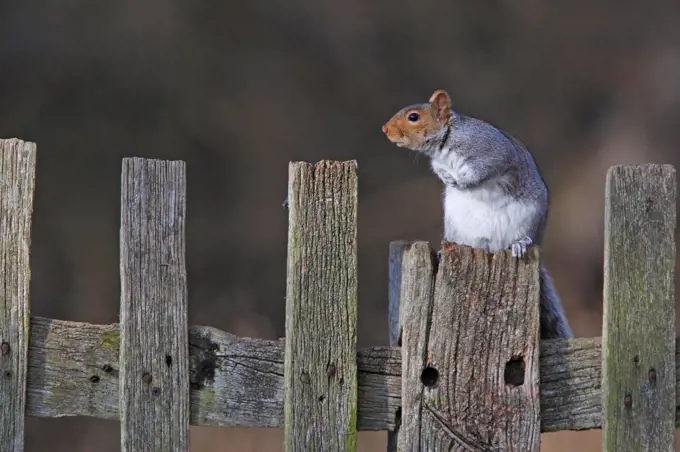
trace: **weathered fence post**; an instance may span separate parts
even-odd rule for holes
[[[302,450],[325,451],[354,451],[356,446],[357,400],[357,365],[356,361],[357,319],[357,162],[335,162],[323,161],[313,165],[301,162],[292,162],[289,167],[289,220],[286,313],[286,335],[284,365],[284,416],[285,450],[289,452]]]
[[[388,433],[388,452],[411,450],[419,450],[419,432],[422,421],[421,399],[424,392],[421,374],[427,361],[426,349],[430,326],[429,321],[433,300],[436,268],[433,251],[428,242],[413,242],[397,241],[390,244],[389,288],[388,293],[389,309],[390,345],[402,347],[402,405],[398,424],[393,432]]]
[[[129,158],[122,161],[122,181],[120,249],[121,256],[120,416],[121,420],[121,451],[135,451],[173,452],[189,450],[189,371],[185,245],[186,186],[184,162]]]
[[[667,165],[650,164],[638,166],[617,166],[610,168],[607,177],[605,221],[605,266],[603,335],[602,339],[603,451],[675,451],[676,396],[675,283],[676,180],[674,167]]]
[[[402,276],[413,277],[418,275],[417,268],[410,268],[419,263],[414,258],[414,253],[410,253],[406,263],[403,259],[414,243],[408,241],[400,240],[391,242],[389,246],[388,289],[388,323],[389,345],[393,347],[398,347],[402,346],[401,311],[401,299],[414,296],[413,292],[422,284],[429,286],[433,286],[434,268],[430,261],[424,261],[425,265],[421,268],[424,278],[407,281],[402,281]],[[387,442],[387,452],[397,452],[399,443],[399,433],[401,429],[402,410],[401,407],[395,415],[395,427],[393,431],[388,431]],[[429,246],[425,242],[417,246]],[[402,378],[402,387],[406,380]],[[405,263],[408,268],[404,271]],[[431,293],[427,296],[431,298]]]
[[[30,308],[29,301],[31,226],[35,180],[36,148],[34,143],[14,139],[0,140],[0,420],[0,451],[5,452],[18,452],[24,450],[24,423],[26,394],[27,358],[29,339]]]
[[[435,277],[432,250],[427,243],[417,242],[404,252],[401,277],[402,413],[399,435],[399,450],[417,451],[464,450],[486,451],[495,450],[539,451],[540,433],[539,370],[538,358],[539,308],[538,248],[532,247],[524,259],[514,259],[508,250],[490,255],[480,250],[448,243],[443,244],[440,264]]]

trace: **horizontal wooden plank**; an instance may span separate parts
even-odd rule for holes
[[[208,426],[283,427],[283,370],[284,342],[238,337],[211,327],[193,326],[190,333],[191,425]],[[32,317],[29,352],[27,416],[37,417],[88,416],[107,419],[118,419],[118,355],[120,343],[118,325],[95,325]],[[600,388],[601,356],[600,337],[543,341],[540,356],[542,432],[599,428],[601,424],[601,392]],[[394,428],[395,416],[401,400],[401,353],[399,348],[389,347],[360,348],[357,355],[359,391],[358,430],[390,430]],[[676,364],[680,361],[676,341]],[[680,400],[676,400],[676,407],[680,407]]]

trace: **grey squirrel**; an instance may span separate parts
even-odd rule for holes
[[[444,240],[493,252],[510,248],[514,257],[522,257],[531,244],[541,244],[549,210],[549,192],[532,156],[525,146],[517,139],[488,123],[453,111],[449,94],[443,90],[436,90],[427,103],[414,104],[402,108],[383,125],[382,130],[389,140],[399,146],[422,153],[430,157],[432,171],[444,182]],[[542,339],[574,337],[551,278],[545,267],[540,265],[540,335]]]

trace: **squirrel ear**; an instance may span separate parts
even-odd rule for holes
[[[445,124],[448,124],[451,116],[451,100],[449,94],[444,90],[439,89],[435,91],[430,98],[429,102],[431,103],[432,112],[436,119]]]

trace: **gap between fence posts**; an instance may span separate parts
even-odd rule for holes
[[[302,162],[292,162],[289,166],[289,218],[286,309],[286,335],[284,365],[284,421],[285,451],[290,452],[303,450],[352,452],[356,450],[358,380],[356,354],[357,330],[357,219],[358,196],[357,166],[355,161],[342,162],[322,161],[314,165]]]
[[[186,190],[185,164],[181,161],[166,161],[137,158],[125,158],[122,165],[121,223],[120,240],[121,303],[120,346],[120,393],[121,451],[148,452],[189,451],[189,367],[185,246]]]
[[[604,306],[602,348],[603,435],[602,450],[622,452],[642,451],[675,451],[676,397],[675,283],[676,178],[674,168],[670,165],[649,164],[637,166],[614,166],[608,171],[606,190],[605,231]]]
[[[0,292],[0,365],[0,451],[5,452],[20,452],[24,450],[24,434],[30,315],[30,303],[29,299],[31,228],[35,182],[36,156],[36,144],[16,139],[0,140]]]

